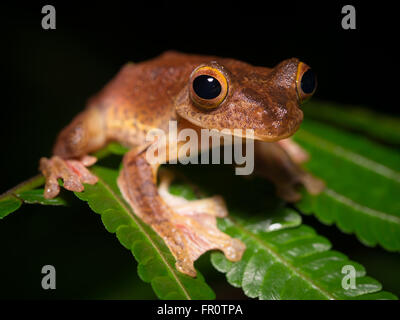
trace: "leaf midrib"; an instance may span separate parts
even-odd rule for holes
[[[360,155],[340,146],[336,145],[330,141],[316,136],[305,129],[301,129],[299,132],[300,140],[302,136],[302,138],[307,141],[317,143],[320,148],[325,150],[337,156],[345,159],[368,170],[385,177],[398,183],[400,183],[400,173],[393,169],[379,163],[373,160],[369,159],[364,156]]]
[[[281,255],[273,250],[265,241],[261,239],[256,235],[249,231],[232,217],[228,217],[227,219],[239,229],[244,233],[254,240],[278,261],[281,263],[302,279],[308,283],[314,288],[326,296],[329,300],[336,300],[336,298],[324,289],[318,285],[314,283],[314,281],[291,264]]]
[[[141,225],[137,219],[135,215],[125,204],[122,200],[112,189],[104,180],[97,175],[99,180],[110,194],[115,198],[117,202],[131,217],[139,229],[146,237],[153,247],[164,263],[172,275],[174,279],[188,300],[192,300],[189,294],[182,283],[180,282],[178,277],[174,271],[174,268],[170,265],[166,259],[162,254],[160,250],[155,243],[151,238],[151,237]]]
[[[384,212],[373,209],[362,205],[349,198],[348,198],[337,192],[329,188],[326,188],[323,192],[323,193],[339,202],[340,202],[348,206],[356,209],[366,215],[372,216],[372,217],[380,219],[387,222],[392,222],[400,225],[400,217]]]

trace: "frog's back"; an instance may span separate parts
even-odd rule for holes
[[[135,145],[142,144],[148,131],[154,128],[168,130],[168,121],[176,118],[174,99],[188,81],[190,74],[197,65],[215,58],[210,56],[192,55],[169,51],[153,59],[136,64],[132,63],[126,64],[114,78],[101,92],[89,101],[89,106],[94,106],[102,108],[105,114],[108,136],[112,140],[122,141],[129,145]]]

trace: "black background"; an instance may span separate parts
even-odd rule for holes
[[[1,4],[1,60],[2,84],[0,129],[2,140],[2,151],[0,177],[0,193],[37,172],[38,158],[49,154],[56,134],[84,106],[87,99],[96,92],[128,61],[140,62],[170,49],[193,53],[219,55],[243,60],[253,64],[271,67],[284,59],[296,56],[311,66],[318,75],[319,87],[315,95],[318,99],[363,106],[394,115],[399,115],[398,90],[399,59],[396,45],[398,38],[396,10],[389,3],[344,1],[296,2],[249,1],[233,2],[201,1],[172,2],[132,1],[83,2],[79,1],[48,1],[31,3]],[[77,205],[72,214],[69,209],[25,208],[1,222],[2,241],[6,241],[2,272],[16,278],[22,273],[28,286],[5,284],[12,296],[38,296],[40,288],[35,286],[31,276],[41,271],[37,266],[44,257],[52,257],[56,249],[74,247],[66,240],[72,232],[77,238],[71,241],[100,255],[107,249],[96,247],[100,243],[105,246],[112,242],[109,256],[114,253],[116,259],[122,255],[127,259],[131,259],[125,249],[121,248],[112,235],[107,236],[97,218],[87,212],[85,205]],[[357,30],[343,30],[341,26],[341,8],[346,4],[353,4],[356,9]],[[41,7],[50,3],[56,7],[56,30],[42,30],[41,25]],[[366,251],[353,237],[335,233],[335,246],[343,251],[350,247],[356,253]],[[372,270],[384,282],[379,270],[392,255],[377,249],[369,252],[382,263],[372,262]],[[35,223],[44,229],[53,223],[53,230],[38,238],[34,228]],[[95,258],[81,253],[80,259],[88,262],[83,277],[91,277],[90,260]],[[329,235],[331,229],[319,227],[319,232]],[[70,266],[79,272],[79,258]],[[93,280],[87,280],[87,287],[93,286],[97,278],[93,275]],[[72,290],[63,296],[80,296]],[[389,287],[394,279],[388,279],[384,284]],[[305,218],[307,223],[314,224],[313,218]],[[50,238],[54,242],[51,247],[46,246]],[[121,272],[114,266],[114,272]]]
[[[20,174],[10,171],[1,179],[11,183],[19,181],[34,171],[39,157],[50,153],[55,134],[84,106],[88,98],[102,88],[127,60],[137,62],[156,56],[169,48],[186,52],[233,57],[256,65],[273,66],[282,60],[295,56],[310,65],[317,72],[319,85],[315,97],[320,99],[364,106],[384,112],[399,114],[398,101],[398,86],[399,62],[397,46],[398,37],[394,7],[384,3],[352,2],[356,9],[357,30],[343,30],[341,26],[341,9],[346,2],[337,1],[325,2],[279,2],[265,1],[219,2],[215,1],[155,2],[116,1],[108,2],[55,1],[56,15],[56,30],[45,30],[41,28],[42,6],[51,2],[2,5],[2,77],[5,81],[2,86],[2,108],[1,135],[5,140],[9,153],[25,157],[15,159]],[[9,161],[3,158],[1,164],[9,167]]]

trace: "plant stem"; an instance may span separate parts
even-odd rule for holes
[[[12,196],[18,193],[20,193],[24,191],[31,190],[43,185],[45,181],[44,176],[40,174],[39,174],[35,176],[22,182],[16,186],[7,191],[0,195],[0,200],[5,198],[9,196]]]

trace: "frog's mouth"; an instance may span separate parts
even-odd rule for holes
[[[254,134],[254,139],[257,140],[265,142],[277,142],[277,141],[291,137],[298,129],[299,128],[297,128],[293,130],[285,133],[286,134],[278,135],[280,136],[272,135],[272,136],[267,134],[257,133]]]
[[[289,121],[282,125],[277,128],[274,127],[271,131],[259,130],[254,130],[254,136],[256,140],[258,140],[268,142],[275,142],[284,139],[288,138],[295,134],[300,127],[302,120],[302,116],[301,119],[297,119]]]
[[[266,121],[267,125],[261,128],[254,128],[254,136],[256,140],[268,142],[275,142],[284,139],[288,138],[294,134],[299,129],[301,124],[303,120],[303,111],[297,106],[290,110],[290,113],[286,117],[272,121]]]

